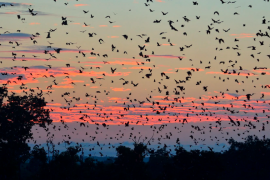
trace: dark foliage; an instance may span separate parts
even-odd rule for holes
[[[36,169],[35,172],[29,173],[21,178],[24,179],[38,179],[42,180],[49,179],[63,179],[65,180],[80,179],[84,180],[91,179],[132,180],[151,179],[156,180],[171,179],[175,180],[182,179],[186,180],[201,179],[213,180],[238,179],[269,179],[270,175],[269,171],[267,171],[270,167],[269,159],[270,151],[269,147],[270,139],[260,140],[256,137],[248,136],[245,142],[237,142],[232,139],[229,141],[231,145],[229,149],[223,153],[208,151],[193,150],[187,151],[179,145],[175,148],[176,154],[172,155],[165,147],[155,150],[149,150],[146,145],[139,143],[134,143],[134,148],[122,146],[117,147],[117,156],[114,161],[108,162],[99,162],[90,157],[83,160],[79,158],[80,147],[69,147],[66,151],[59,154],[56,153],[51,161],[46,163],[41,163],[44,156],[43,150],[38,149],[41,155],[35,155],[32,151],[32,159],[39,159],[41,169]],[[146,155],[151,155],[148,163],[142,161]],[[33,169],[31,162],[26,165],[25,172],[28,169]]]
[[[33,138],[31,131],[32,127],[36,124],[39,124],[40,126],[45,128],[45,125],[51,123],[52,121],[49,116],[49,110],[44,109],[46,103],[43,98],[39,95],[35,95],[31,94],[27,96],[17,96],[14,94],[8,96],[8,90],[4,87],[0,87],[0,161],[0,175],[11,179],[20,173],[20,164],[26,161],[30,156],[30,148],[27,143],[27,141]]]
[[[83,151],[82,146],[68,147],[65,152],[60,152],[54,149],[54,145],[52,139],[48,139],[47,144],[53,147],[47,151],[42,147],[36,146],[31,150],[27,143],[32,138],[31,128],[36,124],[46,128],[46,124],[50,124],[49,111],[44,109],[46,104],[43,98],[31,94],[28,96],[16,96],[13,94],[9,96],[6,88],[0,88],[0,179],[47,180],[72,180],[76,179],[85,180],[89,179],[94,180],[106,179],[115,180],[142,180],[147,179],[160,180],[169,179],[176,180],[181,179],[185,180],[202,179],[212,180],[239,179],[270,179],[270,139],[265,139],[261,140],[253,136],[248,136],[244,142],[238,142],[232,139],[229,140],[230,148],[226,151],[222,153],[211,151],[194,150],[188,151],[178,144],[175,148],[175,155],[171,154],[166,145],[162,148],[155,150],[148,148],[146,144],[135,142],[133,148],[122,146],[116,147],[117,155],[114,161],[99,162],[90,157],[84,159],[78,155]],[[149,162],[142,161],[147,155],[149,158]],[[5,98],[8,100],[4,103]]]

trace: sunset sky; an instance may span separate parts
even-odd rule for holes
[[[270,77],[269,64],[270,60],[269,41],[270,29],[269,2],[261,0],[252,0],[222,1],[218,0],[198,1],[198,5],[194,5],[195,1],[157,0],[150,2],[143,0],[100,0],[96,1],[90,0],[54,0],[24,1],[14,1],[0,2],[0,83],[6,85],[10,91],[20,94],[42,92],[47,102],[47,108],[51,109],[51,117],[55,123],[50,128],[49,135],[40,129],[33,129],[37,142],[43,144],[53,133],[55,143],[60,142],[59,148],[64,147],[62,140],[82,143],[87,148],[94,147],[108,155],[114,155],[114,150],[108,148],[112,144],[130,144],[135,137],[147,141],[153,136],[150,144],[154,147],[176,144],[177,137],[185,147],[207,149],[208,145],[219,151],[228,146],[226,139],[233,138],[240,141],[248,135],[269,136],[268,120],[270,116]],[[105,145],[103,151],[97,145],[97,141]],[[228,116],[241,125],[231,123]],[[247,94],[251,94],[250,100],[247,100]],[[20,88],[22,84],[25,89]]]

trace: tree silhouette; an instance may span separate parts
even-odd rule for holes
[[[164,175],[164,171],[165,173],[166,169],[170,163],[172,163],[171,159],[169,155],[170,154],[165,145],[164,147],[156,150],[157,151],[152,150],[150,153],[150,156],[148,164],[148,173],[150,173],[152,178],[155,179],[156,179],[159,177],[165,178]]]
[[[147,153],[147,147],[146,145],[142,143],[134,142],[134,149],[128,148],[130,147],[120,146],[116,148],[117,153],[117,157],[115,161],[116,169],[118,173],[118,178],[123,179],[146,179],[148,178],[144,177],[146,170],[146,165],[143,161]]]
[[[16,175],[18,176],[20,172],[20,164],[28,159],[30,155],[30,148],[26,142],[33,139],[33,135],[31,131],[32,127],[37,124],[41,127],[46,128],[46,124],[50,124],[52,121],[49,115],[49,110],[44,108],[47,105],[43,97],[42,99],[42,94],[38,95],[30,94],[27,96],[19,96],[15,94],[8,95],[8,91],[6,87],[1,87],[0,90],[0,157],[1,155],[0,170],[2,175],[10,179]]]
[[[36,159],[37,160],[42,164],[46,164],[47,160],[47,154],[44,148],[45,147],[39,148],[39,146],[37,145],[35,145],[31,153],[32,157],[32,159]]]
[[[30,176],[28,173],[28,177],[26,173],[22,174],[24,173],[21,174],[22,179],[40,179],[41,171],[45,171],[43,170],[46,169],[47,158],[47,154],[44,148],[45,147],[41,147],[41,148],[37,145],[36,144],[31,152],[31,157],[28,164],[25,164],[26,170],[30,172]]]
[[[265,139],[261,140],[256,136],[248,136],[245,140],[245,142],[238,142],[233,139],[229,139],[230,149],[224,153],[224,160],[227,170],[224,174],[226,178],[226,174],[227,176],[229,171],[230,174],[236,178],[255,179],[265,179],[265,177],[270,177],[269,169],[270,167],[270,139]]]
[[[166,145],[162,148],[156,150],[148,149],[147,144],[141,143],[134,141],[133,148],[122,146],[116,148],[117,154],[117,158],[109,163],[99,162],[90,157],[85,159],[79,157],[78,153],[83,151],[82,146],[68,147],[65,151],[60,153],[55,147],[52,136],[47,140],[48,154],[43,147],[35,146],[31,152],[28,144],[29,140],[34,139],[31,130],[35,124],[44,128],[53,121],[49,118],[49,110],[45,109],[46,103],[42,95],[35,95],[31,94],[23,96],[19,96],[15,94],[8,95],[8,91],[6,87],[0,87],[0,179],[6,179],[10,180],[23,178],[24,179],[42,180],[49,179],[63,179],[67,180],[78,179],[111,179],[124,180],[151,179],[157,180],[166,179],[260,179],[269,179],[270,175],[270,139],[260,139],[255,136],[248,136],[244,142],[238,142],[233,139],[228,140],[230,148],[222,153],[213,151],[210,147],[210,151],[198,150],[193,150],[187,151],[179,144],[175,146],[175,155],[171,154]],[[150,153],[150,158],[148,164],[142,160]],[[20,176],[20,171],[21,163],[23,172]],[[48,162],[48,157],[52,154],[52,158]],[[25,163],[28,158],[30,163]]]
[[[50,174],[47,173],[47,175],[50,176],[44,179],[77,179],[78,177],[79,167],[81,163],[80,164],[80,159],[78,154],[81,150],[82,149],[78,146],[72,147],[74,146],[69,146],[66,151],[59,153],[55,153],[50,164],[50,169],[49,167]]]

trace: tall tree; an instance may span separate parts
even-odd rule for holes
[[[12,175],[19,175],[20,169],[20,164],[28,159],[30,155],[30,148],[26,142],[33,139],[33,134],[31,130],[34,125],[38,125],[41,127],[46,128],[46,124],[50,124],[52,121],[50,118],[49,110],[45,109],[46,103],[44,99],[41,94],[37,95],[32,94],[21,96],[14,94],[8,95],[8,89],[5,87],[0,87],[0,160],[1,158],[0,167],[0,173],[5,176],[11,178]]]

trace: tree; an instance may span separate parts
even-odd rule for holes
[[[155,150],[157,151],[152,150],[152,151],[150,154],[150,156],[148,164],[148,170],[150,174],[151,172],[151,176],[153,179],[157,179],[159,177],[166,179],[165,174],[166,173],[164,173],[167,167],[171,162],[172,164],[171,159],[172,159],[169,154],[171,153],[167,150],[167,146],[163,146],[165,147]]]
[[[128,148],[130,147],[120,146],[116,148],[117,153],[117,157],[115,161],[116,169],[118,173],[118,177],[116,178],[125,179],[145,179],[146,167],[145,163],[143,161],[146,155],[147,151],[147,147],[146,145],[142,143],[134,142],[134,149]]]
[[[35,145],[31,153],[32,157],[32,159],[36,159],[37,160],[41,162],[39,163],[46,164],[47,160],[47,154],[44,148],[44,147],[39,148],[39,146],[37,145]]]
[[[122,165],[122,166],[133,165],[138,163],[142,163],[145,156],[147,152],[147,146],[142,143],[134,143],[134,149],[128,148],[130,147],[120,146],[116,148],[117,154],[118,158],[117,156],[116,163],[118,163]]]
[[[67,179],[65,180],[74,179],[80,179],[78,176],[78,172],[80,172],[79,166],[80,167],[81,166],[80,159],[78,154],[81,150],[82,149],[78,146],[72,147],[74,146],[71,146],[67,148],[66,151],[59,153],[61,154],[56,153],[53,158],[51,162],[49,164],[50,168],[49,169],[50,173],[47,173],[48,178],[47,176],[45,179]]]
[[[21,178],[24,179],[40,179],[41,173],[42,170],[43,172],[45,168],[46,170],[47,158],[47,154],[44,148],[45,147],[40,147],[37,145],[36,144],[31,152],[31,157],[29,161],[29,163],[25,164],[26,169],[22,169]],[[29,177],[29,173],[27,177],[27,173],[22,173],[27,171],[26,170],[30,172],[30,176]]]
[[[50,124],[52,121],[50,118],[49,110],[44,108],[47,105],[43,97],[42,99],[42,94],[36,95],[32,94],[21,96],[14,94],[8,95],[8,89],[5,87],[0,87],[0,155],[1,159],[0,166],[0,174],[4,174],[10,178],[11,175],[19,175],[20,165],[21,163],[26,161],[30,156],[30,148],[26,142],[34,138],[31,130],[34,125],[38,125],[41,127],[46,128],[46,124]]]
[[[238,142],[231,138],[229,141],[230,147],[224,154],[224,160],[226,164],[227,168],[231,175],[237,178],[256,179],[264,179],[264,177],[270,177],[269,169],[270,165],[269,158],[270,160],[270,139],[265,139],[261,140],[256,136],[251,136],[251,135],[246,138],[244,142]]]

